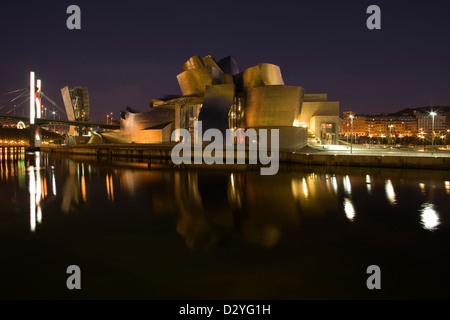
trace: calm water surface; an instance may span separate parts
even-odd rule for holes
[[[0,181],[0,298],[77,299],[362,299],[448,299],[450,282],[450,172],[388,169],[310,167],[285,165],[276,176],[259,176],[259,170],[199,170],[174,168],[170,163],[129,162],[117,160],[62,156],[43,153],[27,154],[21,148],[2,148],[1,152]],[[81,269],[82,290],[73,291],[66,289],[66,267],[77,264]],[[381,269],[381,290],[367,290],[368,265],[378,265]]]

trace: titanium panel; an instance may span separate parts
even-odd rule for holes
[[[181,66],[185,71],[197,68],[201,68],[205,66],[204,65],[201,59],[196,55],[192,57]]]
[[[213,67],[202,67],[188,70],[176,76],[178,80],[183,96],[197,95],[204,95],[206,86],[216,84],[221,84],[222,75],[221,71]]]
[[[213,67],[221,71],[222,71],[220,67],[217,64],[212,56],[209,55],[204,57],[203,56],[202,60],[205,67]]]
[[[267,86],[253,88],[248,92],[246,104],[244,108],[244,117],[243,122],[245,128],[253,127],[276,126],[292,126],[297,117],[300,110],[301,103],[304,93],[304,89],[299,86],[273,85]]]
[[[202,128],[203,132],[211,128],[215,128],[220,130],[223,135],[228,127],[228,114],[233,103],[235,88],[234,84],[222,84],[220,85],[215,85],[207,86],[204,101],[199,116],[199,120],[202,121]]]
[[[247,91],[253,88],[261,86],[280,85],[284,85],[284,82],[282,78],[281,71],[279,67],[275,65],[266,63],[262,63],[253,67],[246,69],[243,74],[243,81],[244,89]]]
[[[233,76],[239,73],[239,69],[235,60],[230,56],[229,56],[222,59],[217,63],[218,65],[224,73],[230,74]]]
[[[125,132],[130,132],[147,129],[173,121],[175,117],[175,113],[173,109],[165,108],[152,108],[151,110],[146,112],[140,113],[134,113],[127,110],[125,113],[125,117],[121,119],[121,129]]]

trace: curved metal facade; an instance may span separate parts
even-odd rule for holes
[[[253,88],[248,91],[247,98],[244,109],[243,126],[246,128],[252,127],[275,126],[293,126],[294,123],[299,113],[301,105],[301,100],[305,90],[299,86],[274,85],[272,86],[265,86]]]

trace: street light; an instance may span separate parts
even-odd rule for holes
[[[354,116],[351,114],[352,115],[349,115],[350,120],[351,118],[351,134],[350,139],[351,143],[351,147],[350,151],[352,151],[349,153],[352,153],[353,136],[353,120]]]
[[[432,117],[432,150],[431,154],[433,155],[434,149],[434,141],[435,137],[434,124],[434,118],[437,114],[436,112],[432,111],[431,110],[430,114]]]

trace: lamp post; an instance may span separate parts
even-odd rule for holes
[[[354,116],[352,115],[353,114],[349,115],[349,117],[351,121],[351,131],[350,142],[351,146],[350,153],[352,154],[353,137],[353,120]]]
[[[433,155],[434,149],[434,141],[435,137],[434,124],[434,118],[437,114],[437,113],[433,111],[429,114],[432,116],[432,150],[431,154]]]

